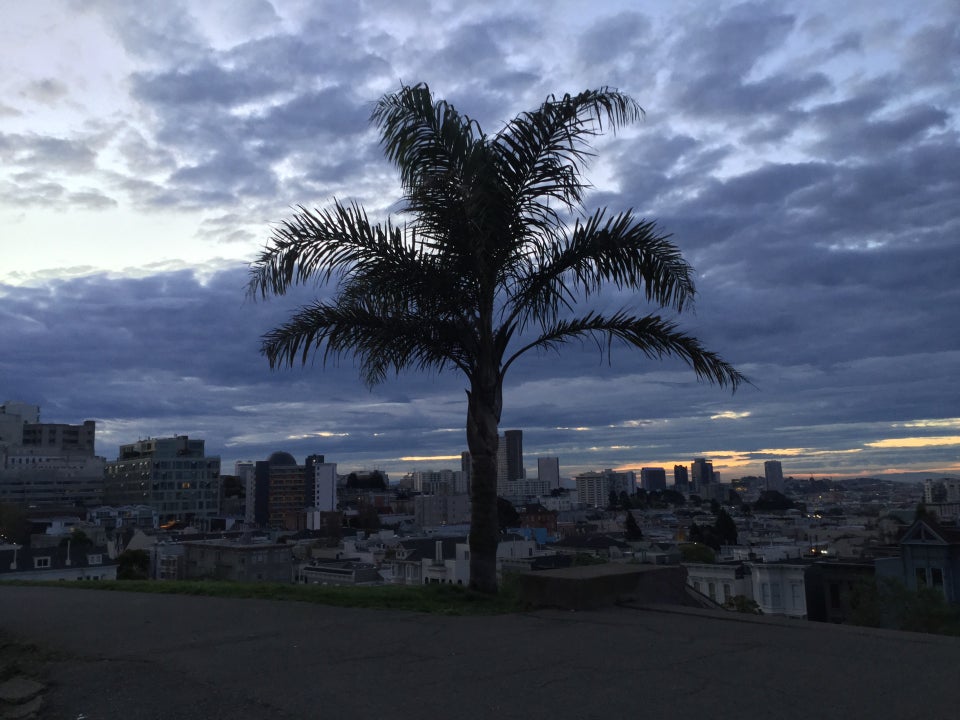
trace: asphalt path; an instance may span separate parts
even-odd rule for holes
[[[302,603],[50,588],[0,586],[0,629],[57,652],[47,668],[44,720],[144,720],[342,718],[398,720],[429,718],[487,719],[732,718],[750,716],[781,719],[923,718],[952,720],[960,716],[960,639],[832,626],[800,621],[748,621],[742,616],[701,611],[625,608],[586,612],[545,611],[493,617],[445,617],[408,612],[347,609]]]

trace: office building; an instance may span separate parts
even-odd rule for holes
[[[678,464],[674,466],[673,472],[674,482],[674,489],[679,492],[687,492],[689,489],[689,473],[686,466]]]
[[[157,511],[161,523],[173,521],[190,521],[217,516],[220,511],[220,457],[205,455],[205,440],[191,439],[185,435],[163,438],[149,438],[120,446],[117,460],[108,462],[104,479],[104,502],[108,505],[146,505]]]
[[[646,467],[641,469],[641,478],[640,482],[641,486],[644,490],[651,491],[666,490],[666,472],[664,468],[660,467]]]
[[[691,465],[691,478],[692,492],[699,493],[703,492],[706,487],[714,482],[714,473],[712,463],[703,458],[695,458]]]
[[[103,491],[104,459],[95,455],[95,441],[96,423],[90,419],[80,424],[40,423],[40,406],[8,401],[0,405],[0,502],[31,506],[62,507],[81,505],[90,506],[101,504]]]

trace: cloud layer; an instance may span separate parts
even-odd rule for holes
[[[688,369],[616,351],[609,365],[589,345],[520,363],[509,378],[503,426],[524,428],[529,467],[536,455],[559,454],[564,471],[684,462],[708,453],[729,477],[759,471],[763,459],[780,458],[789,474],[958,473],[960,324],[960,145],[958,131],[960,34],[951,2],[925,3],[921,12],[889,3],[812,3],[793,8],[767,3],[608,4],[587,10],[579,3],[491,4],[412,2],[384,6],[251,2],[169,4],[148,16],[117,2],[72,3],[67,18],[45,5],[19,10],[22,27],[49,34],[60,53],[37,54],[10,35],[11,64],[0,76],[0,221],[3,226],[0,287],[0,396],[40,404],[48,421],[100,420],[99,453],[114,457],[117,445],[140,436],[184,433],[200,436],[228,462],[285,449],[299,456],[318,451],[347,466],[410,469],[403,457],[456,455],[463,449],[465,402],[460,378],[406,375],[368,392],[347,357],[338,367],[270,372],[258,352],[258,337],[308,296],[257,304],[245,299],[245,266],[292,204],[325,205],[333,196],[359,200],[375,215],[390,211],[398,187],[367,122],[374,99],[404,82],[424,81],[491,131],[550,94],[610,84],[633,94],[647,110],[646,122],[598,142],[588,206],[633,207],[669,231],[698,271],[699,302],[682,325],[747,373],[755,385],[732,395],[697,383]]]

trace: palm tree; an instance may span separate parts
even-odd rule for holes
[[[615,340],[654,358],[673,356],[683,359],[700,379],[734,389],[746,379],[729,364],[659,314],[636,315],[628,306],[611,313],[575,312],[575,304],[607,287],[636,292],[648,303],[680,313],[690,306],[695,292],[691,268],[654,222],[636,218],[631,211],[584,213],[582,167],[591,155],[589,141],[607,126],[613,129],[640,118],[644,112],[632,98],[608,87],[560,97],[550,96],[538,109],[518,115],[495,135],[484,135],[478,124],[419,84],[381,97],[372,114],[386,157],[400,170],[405,223],[372,223],[361,206],[334,201],[326,210],[299,208],[292,218],[276,226],[268,244],[251,267],[250,293],[255,296],[284,295],[292,286],[311,282],[333,286],[333,297],[300,308],[288,321],[263,336],[261,350],[273,367],[305,363],[314,354],[324,361],[346,353],[357,357],[363,380],[371,387],[401,369],[459,370],[467,380],[467,442],[472,461],[470,557],[471,587],[495,593],[497,535],[496,458],[504,376],[517,359],[532,350],[551,350],[572,339],[595,339],[602,354]]]

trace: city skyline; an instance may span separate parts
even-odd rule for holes
[[[587,207],[634,208],[669,232],[697,272],[698,302],[681,325],[751,378],[736,394],[698,383],[683,364],[653,362],[615,346],[609,365],[590,344],[523,360],[507,376],[501,430],[522,428],[527,469],[538,456],[559,456],[563,475],[605,468],[666,467],[708,457],[724,479],[762,474],[765,460],[782,460],[785,475],[844,477],[898,473],[935,477],[960,474],[959,324],[960,151],[957,10],[951,2],[875,2],[776,4],[681,2],[532,3],[519,10],[506,3],[408,2],[375,7],[252,1],[168,3],[145,17],[125,3],[30,3],[6,8],[0,62],[0,399],[40,405],[44,422],[98,421],[97,453],[109,458],[122,443],[177,434],[199,437],[225,462],[265,458],[275,451],[325,455],[344,467],[408,470],[458,466],[466,404],[461,378],[407,373],[368,391],[347,357],[338,365],[271,372],[258,352],[259,336],[312,296],[306,291],[287,301],[254,302],[245,297],[248,263],[294,204],[326,207],[332,197],[360,201],[375,218],[394,210],[400,187],[367,122],[373,100],[404,83],[424,81],[489,131],[552,94],[610,85],[633,95],[648,112],[644,122],[597,140]],[[608,294],[593,299],[593,308],[618,307],[625,299]]]

